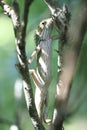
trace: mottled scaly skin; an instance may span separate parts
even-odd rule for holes
[[[35,51],[34,56],[36,52],[38,53],[37,56],[37,67],[35,71],[34,70],[30,73],[32,73],[32,76],[36,86],[35,97],[35,101],[36,107],[39,117],[42,121],[43,118],[45,122],[49,123],[49,120],[45,120],[46,117],[45,117],[47,113],[48,101],[48,88],[51,82],[52,78],[52,40],[50,36],[51,34],[53,22],[51,18],[47,19],[46,19],[41,22],[40,23],[37,30],[36,29],[35,38],[36,46],[37,46]],[[32,59],[33,53],[32,56],[30,58],[32,61],[33,57]],[[30,59],[29,62],[31,62]],[[44,110],[44,115],[43,113]]]
[[[40,75],[40,76],[46,85],[47,83],[49,84],[51,78],[52,72],[52,40],[50,36],[51,35],[52,27],[52,20],[51,18],[49,19],[43,20],[40,24],[37,30],[36,29],[36,34],[35,36],[37,41],[36,42],[36,46],[37,44],[38,43],[41,49],[39,53],[37,55],[37,70]]]

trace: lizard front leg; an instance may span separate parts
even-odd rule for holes
[[[30,57],[28,61],[28,64],[31,64],[37,54],[38,54],[41,49],[39,45],[38,45]]]

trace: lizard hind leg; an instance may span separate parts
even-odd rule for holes
[[[49,124],[47,125],[51,125],[52,121],[52,120],[47,118],[48,114],[48,97],[49,99],[48,95],[48,91],[47,93],[44,105],[43,115],[43,119],[44,123]]]
[[[30,69],[29,72],[30,76],[31,74],[36,87],[35,92],[35,104],[37,111],[39,117],[42,122],[43,116],[43,107],[44,101],[44,97],[42,93],[41,88],[43,85],[43,84],[40,80],[37,74],[36,70],[32,69]]]
[[[39,117],[41,121],[43,120],[46,124],[50,125],[51,123],[51,119],[47,119],[48,109],[48,91],[43,89],[44,90],[40,89],[43,87],[40,87],[44,85],[43,84],[40,80],[36,72],[36,70],[32,69],[30,69],[29,72],[30,76],[31,74],[34,81],[35,85],[36,83],[35,97],[35,104],[37,111]]]
[[[31,75],[36,86],[35,95],[35,104],[37,111],[39,117],[41,121],[43,120],[46,124],[50,125],[51,123],[51,119],[47,119],[48,109],[48,91],[45,87],[43,82],[42,82],[38,76],[37,71],[33,69],[29,69],[29,74]]]
[[[42,121],[43,117],[43,106],[44,102],[41,92],[40,88],[36,87],[35,94],[35,103],[38,115],[41,121]]]

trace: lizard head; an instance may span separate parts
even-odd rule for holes
[[[36,31],[35,36],[36,44],[38,45],[39,44],[41,40],[47,40],[50,36],[52,29],[53,25],[53,21],[52,18],[48,18],[50,19],[46,19],[42,21],[41,21]]]

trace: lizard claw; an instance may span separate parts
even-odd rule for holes
[[[51,119],[44,119],[44,122],[49,125],[51,125],[52,121]]]

